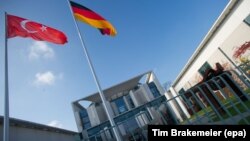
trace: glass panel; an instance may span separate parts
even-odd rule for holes
[[[135,119],[133,118],[131,118],[127,121],[126,122],[124,125],[126,130],[127,128],[127,132],[128,130],[131,132],[132,132],[136,129],[139,128],[139,127]]]
[[[91,127],[91,125],[89,121],[87,124],[86,122],[83,126],[84,129],[87,129]]]
[[[89,118],[88,117],[84,117],[83,119],[82,117],[82,120],[85,124],[85,122],[89,122]]]
[[[80,112],[80,116],[83,117],[89,116],[88,115],[86,110],[81,110]]]
[[[86,110],[84,109],[85,110],[81,110],[80,113],[81,120],[83,128],[84,129],[90,128],[91,126],[89,118]]]
[[[185,92],[186,91],[182,88],[181,88],[178,93],[180,94],[184,94]]]
[[[150,82],[148,85],[150,89],[150,90],[152,93],[154,97],[155,98],[160,96],[161,95],[156,86],[154,82]]]
[[[244,22],[250,26],[250,15],[249,15],[245,18]]]
[[[99,132],[100,132],[100,130],[99,126],[92,128],[87,131],[88,133],[89,138],[90,137],[93,136]]]
[[[118,98],[113,101],[117,107],[119,114],[120,114],[127,111],[128,110],[125,103],[123,99],[123,97],[119,97],[121,98]]]
[[[198,71],[202,76],[204,76],[207,70],[212,69],[212,68],[208,62],[205,62]]]
[[[90,138],[94,137],[98,139],[99,139],[100,134],[105,132],[105,133],[109,133],[110,138],[113,138],[113,133],[111,128],[109,127],[111,127],[109,122],[107,121],[97,126],[87,129],[88,137]]]

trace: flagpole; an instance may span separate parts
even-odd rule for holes
[[[248,76],[247,75],[244,71],[240,70],[242,69],[238,67],[228,56],[219,46],[218,49],[228,60],[241,74],[242,75],[243,75],[249,80]]]
[[[113,118],[112,118],[109,110],[111,110],[111,109],[110,105],[107,105],[106,101],[107,102],[102,89],[98,79],[94,68],[91,60],[86,46],[81,34],[77,23],[74,17],[74,16],[69,0],[67,0],[71,13],[72,17],[73,17],[74,23],[78,33],[78,35],[80,39],[81,44],[85,54],[87,60],[92,73],[94,79],[99,92],[99,94],[103,103],[103,105],[109,120],[111,124],[111,126],[112,128],[117,141],[122,141],[122,140],[116,126],[114,121]]]
[[[8,27],[7,22],[7,14],[5,11],[5,90],[4,107],[4,130],[3,141],[9,141],[9,95],[8,78],[8,57],[7,40],[7,31]]]

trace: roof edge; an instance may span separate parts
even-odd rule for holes
[[[228,15],[232,10],[241,0],[230,0],[230,1],[224,9],[220,15],[210,29],[201,42],[198,46],[198,47],[189,59],[188,61],[183,68],[174,81],[172,85],[174,87],[183,76],[186,72],[187,69],[191,66],[194,61],[198,56],[201,51],[203,50],[206,45],[210,40],[213,35],[215,34],[218,29],[223,23],[225,19],[226,19]]]
[[[68,130],[67,129],[57,128],[59,127],[54,127],[42,124],[29,121],[27,121],[19,119],[14,118],[10,118],[10,126],[14,126],[26,128],[30,128],[39,130],[44,131],[49,131],[59,133],[61,133],[73,135],[77,134],[77,132]],[[0,115],[0,125],[3,124],[3,116]]]
[[[149,74],[153,72],[152,70],[145,72],[132,78],[121,82],[115,85],[109,87],[102,90],[103,91],[110,89],[111,89],[120,85],[129,81],[138,77],[142,77],[147,74]],[[87,96],[77,100],[76,100],[71,103],[76,103],[84,100],[85,101],[89,101],[87,100],[86,99],[91,96],[99,93],[100,92],[96,92],[94,93],[93,93]],[[90,102],[92,102],[91,100]]]

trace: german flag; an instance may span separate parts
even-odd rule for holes
[[[115,29],[112,25],[111,23],[110,23],[105,19],[93,11],[77,3],[70,1],[70,2],[75,18],[78,20],[86,23],[94,27],[99,29],[102,35],[106,35],[115,36],[117,33]]]

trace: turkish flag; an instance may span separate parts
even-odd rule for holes
[[[30,37],[34,39],[34,40],[43,41],[47,41],[53,43],[59,44],[63,44],[67,42],[67,38],[64,33],[60,31],[44,25],[36,22],[30,21],[30,20],[15,16],[11,15],[7,15],[7,37],[10,38],[18,36],[23,37]]]

